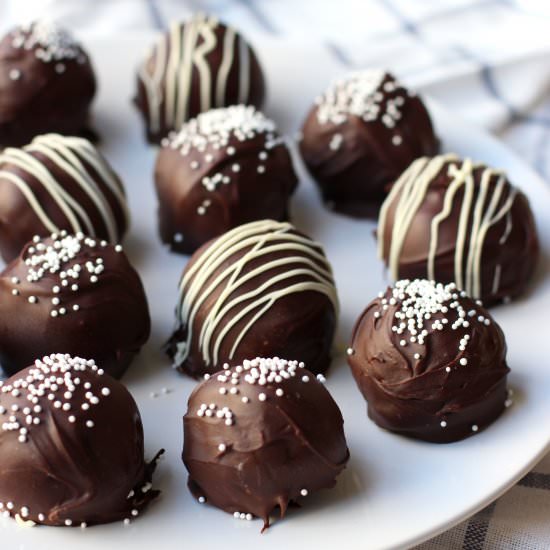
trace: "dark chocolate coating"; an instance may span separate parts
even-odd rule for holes
[[[320,489],[334,487],[337,475],[344,469],[349,457],[343,427],[343,420],[340,410],[330,394],[311,372],[298,366],[294,375],[261,385],[248,383],[244,376],[251,371],[246,367],[240,373],[234,368],[223,372],[198,385],[189,398],[187,413],[184,418],[184,445],[182,458],[189,472],[189,487],[197,498],[204,497],[206,501],[230,513],[251,514],[264,520],[264,528],[269,526],[269,514],[278,506],[282,518],[285,514],[289,503],[298,501],[302,504],[307,503],[307,494]],[[211,417],[206,416],[203,404],[216,406]],[[237,376],[238,384],[229,383],[233,375]],[[221,414],[223,407],[228,407],[229,413]],[[239,393],[231,394],[235,387]],[[227,391],[220,395],[222,387]]]
[[[98,150],[87,140],[50,134],[38,137],[30,144],[20,150],[9,149],[0,154],[0,254],[7,263],[17,257],[26,243],[36,235],[47,237],[51,232],[22,191],[12,178],[18,178],[26,184],[40,206],[46,218],[60,230],[75,232],[75,229],[58,201],[76,217],[81,230],[93,237],[107,240],[115,244],[121,241],[128,228],[127,206],[124,188],[119,178]],[[92,226],[89,230],[79,212],[63,198],[55,198],[46,184],[47,178],[37,176],[39,170],[46,170],[57,186],[84,211]],[[69,158],[60,154],[61,161],[55,161],[38,149],[46,146],[49,151],[58,154],[59,146],[74,157]],[[39,165],[28,169],[13,162],[20,154]],[[104,217],[110,220],[115,229],[111,236]],[[99,171],[88,160],[88,154],[103,171]],[[112,191],[111,186],[119,188],[118,196]],[[86,190],[82,185],[82,181],[87,181]],[[105,201],[108,206],[97,206]],[[63,166],[60,162],[65,162],[70,167]],[[73,175],[78,172],[78,179]]]
[[[146,138],[151,143],[157,144],[172,131],[179,130],[179,124],[167,117],[166,112],[167,81],[166,77],[168,70],[166,62],[169,58],[173,48],[174,33],[178,34],[179,40],[193,32],[197,32],[196,39],[192,46],[192,52],[187,52],[185,45],[180,45],[182,56],[188,55],[192,58],[199,49],[204,47],[205,36],[213,37],[214,45],[206,50],[203,56],[209,75],[209,90],[206,94],[207,104],[203,103],[204,85],[197,62],[192,62],[189,75],[182,76],[184,70],[181,58],[174,67],[177,82],[176,103],[181,102],[182,88],[187,95],[187,116],[180,122],[184,122],[211,108],[241,104],[252,105],[261,109],[265,96],[265,82],[263,72],[253,49],[236,30],[230,29],[236,35],[231,53],[233,60],[226,75],[222,66],[225,57],[224,44],[229,27],[219,22],[208,23],[214,19],[203,15],[196,15],[184,23],[172,23],[171,29],[167,31],[144,61],[140,70],[146,73],[148,79],[154,79],[155,74],[161,74],[156,88],[157,100],[153,103],[157,106],[159,121],[158,129],[152,126],[151,121],[150,93],[138,71],[137,88],[134,103],[144,119]],[[240,41],[247,52],[248,60],[245,69],[240,65]],[[225,80],[223,101],[218,101],[217,94],[218,82]],[[248,92],[243,96],[240,90],[240,85],[243,79],[249,82]],[[165,56],[160,57],[159,48],[164,48]],[[208,28],[204,36],[200,34],[206,25]],[[241,75],[246,69],[246,76]]]
[[[150,321],[146,297],[140,278],[120,248],[87,239],[80,239],[80,251],[72,258],[64,262],[54,273],[46,272],[38,281],[27,281],[30,267],[24,262],[33,256],[32,250],[40,244],[52,246],[52,238],[36,242],[31,242],[23,250],[20,256],[7,266],[0,276],[0,363],[4,371],[10,375],[24,368],[36,358],[53,353],[66,353],[93,358],[106,372],[115,377],[121,377],[134,357],[147,340],[150,332]],[[88,261],[96,265],[98,259],[103,262],[104,270],[96,275],[91,274],[86,265]],[[67,272],[77,264],[81,266],[80,277],[74,278],[70,275],[62,279],[61,272]],[[63,286],[62,280],[68,280],[68,284]],[[73,284],[77,284],[78,289],[72,290]]]
[[[222,148],[215,148],[210,143],[203,152],[194,147],[185,155],[168,143],[162,147],[157,158],[155,173],[155,181],[159,203],[158,212],[160,236],[163,242],[169,245],[172,251],[189,254],[208,241],[239,225],[255,220],[268,219],[283,221],[288,219],[288,202],[297,185],[297,179],[288,149],[283,141],[269,147],[277,137],[276,133],[257,133],[250,139],[238,139],[233,133]],[[214,188],[208,189],[203,182],[214,177],[226,179],[227,183],[216,183]],[[210,162],[204,161],[206,155]],[[233,169],[238,166],[238,172]]]
[[[70,53],[65,56],[53,41],[62,33],[63,40],[71,40],[65,31],[56,30],[48,23],[35,22],[28,26],[22,26],[13,30],[4,37],[0,43],[0,146],[21,146],[30,141],[36,135],[53,132],[69,135],[90,135],[88,128],[90,106],[96,92],[96,81],[94,71],[89,58],[85,51],[75,42],[70,44]],[[47,39],[53,54],[45,59],[37,57],[37,51],[48,51],[48,46],[37,42],[29,49],[23,46],[18,47],[14,45],[38,33],[42,37],[48,37],[48,29],[52,29],[51,40]]]
[[[0,432],[0,500],[2,510],[19,519],[40,524],[77,527],[134,518],[160,493],[151,489],[151,481],[157,459],[147,465],[144,459],[143,427],[136,403],[126,388],[89,361],[80,360],[75,369],[75,360],[66,355],[47,357],[6,380],[0,390],[0,406],[2,425]]]
[[[514,191],[516,194],[508,217],[504,216],[488,229],[484,239],[481,255],[480,280],[481,286],[478,297],[487,306],[514,298],[524,292],[533,275],[539,259],[539,244],[535,222],[527,197],[506,180],[504,189],[497,204],[499,209]],[[431,224],[435,216],[443,210],[445,197],[452,179],[448,172],[450,165],[460,166],[462,160],[447,162],[432,180],[420,205],[412,220],[402,246],[398,262],[398,277],[410,279],[428,277],[428,262]],[[464,201],[464,189],[460,189],[454,197],[450,214],[439,226],[437,246],[434,265],[436,280],[443,283],[456,282],[455,262],[461,209]],[[388,197],[388,208],[384,226],[384,249],[383,260],[388,264],[388,253],[393,237],[395,210],[402,193],[398,193],[394,198]],[[474,204],[480,193],[483,172],[489,168],[479,164],[473,171],[474,190],[472,200]],[[466,274],[469,247],[472,233],[472,223],[469,223],[464,244],[463,271]],[[490,177],[485,206],[489,204],[495,190],[499,176],[494,172]],[[495,287],[495,272],[498,268],[500,276]],[[504,242],[500,241],[507,235]]]
[[[348,361],[357,384],[368,404],[368,415],[379,426],[406,436],[432,442],[443,443],[460,440],[484,429],[503,412],[507,398],[506,377],[509,370],[506,363],[506,343],[501,329],[486,310],[471,299],[454,290],[454,297],[446,303],[449,311],[433,313],[423,326],[428,332],[423,343],[409,341],[410,333],[398,334],[391,327],[400,325],[394,314],[401,309],[403,301],[389,287],[385,294],[371,302],[359,318],[355,326],[348,355]],[[475,316],[466,315],[470,327],[451,328],[458,317],[457,310],[448,305],[455,299],[466,312],[475,311]],[[432,323],[445,318],[449,320],[442,330],[433,329]],[[460,349],[460,342],[466,333],[471,336],[464,349]]]
[[[337,212],[356,217],[375,217],[379,207],[393,182],[412,161],[420,156],[437,154],[439,146],[429,115],[422,101],[417,95],[413,95],[397,82],[391,74],[385,73],[373,94],[380,94],[380,113],[368,121],[356,114],[347,113],[341,122],[319,121],[319,104],[313,105],[302,127],[302,137],[299,144],[300,152],[307,167],[320,189],[324,202]],[[383,121],[382,114],[388,103],[397,99],[404,103],[398,107],[399,118],[394,120],[395,126],[388,127]],[[387,83],[392,84],[391,92],[383,89]],[[345,85],[345,81],[335,84],[337,90]],[[400,140],[399,144],[394,144],[393,139]]]
[[[221,343],[218,361],[206,362],[203,355],[205,346],[200,343],[200,334],[211,315],[213,306],[227,290],[229,281],[227,277],[220,281],[206,297],[206,290],[225,270],[249,254],[258,241],[253,241],[231,254],[215,269],[208,271],[198,299],[203,300],[197,310],[192,325],[192,335],[189,353],[183,362],[178,362],[177,353],[178,345],[187,339],[188,328],[176,310],[177,322],[176,329],[166,346],[166,351],[180,371],[196,378],[221,370],[224,363],[234,366],[240,364],[248,357],[263,356],[294,357],[306,363],[311,371],[317,374],[326,372],[330,365],[332,348],[338,313],[327,295],[317,290],[306,290],[285,295],[276,300],[254,321],[236,348],[232,358],[230,353],[241,332],[259,312],[265,304],[244,311],[258,298],[265,299],[269,292],[285,289],[292,285],[312,281],[310,274],[299,274],[274,282],[275,278],[279,277],[292,270],[304,268],[304,263],[291,259],[308,260],[308,256],[301,251],[284,249],[270,252],[248,260],[236,278],[237,282],[243,280],[244,284],[231,291],[223,301],[223,305],[237,299],[237,304],[224,313],[213,333],[212,342],[236,316],[246,312],[228,331]],[[191,258],[184,271],[182,279],[200,259],[209,258],[218,240],[214,240],[200,248]],[[255,270],[269,263],[290,258],[290,262],[275,266],[246,280],[247,276]],[[315,265],[330,267],[321,248],[305,237],[309,245],[320,252],[324,261],[314,260]],[[184,298],[195,278],[196,272],[190,280],[183,293]],[[273,245],[284,244],[285,240],[284,236],[273,241]],[[335,293],[333,278],[325,283]],[[291,234],[304,236],[289,224]],[[251,292],[258,292],[251,297],[245,297]],[[271,228],[265,232],[270,233],[275,230]]]

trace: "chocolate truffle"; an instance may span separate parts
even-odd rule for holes
[[[184,445],[182,458],[189,472],[189,487],[200,502],[206,501],[241,519],[252,519],[253,515],[263,519],[265,528],[269,526],[269,515],[278,506],[282,518],[290,502],[304,503],[308,494],[321,489],[334,487],[337,475],[344,469],[349,456],[343,429],[343,418],[336,403],[320,381],[300,363],[276,358],[270,359],[256,358],[212,377],[196,387],[189,399],[187,413],[184,418]]]
[[[312,373],[322,373],[328,370],[338,311],[338,300],[331,268],[320,245],[298,231],[290,223],[262,220],[237,227],[198,250],[186,266],[179,285],[179,299],[176,308],[176,329],[167,345],[167,352],[179,370],[195,377],[219,371],[224,363],[234,366],[242,363],[244,359],[258,355],[294,357],[307,363]]]
[[[0,41],[0,146],[19,146],[28,143],[34,136],[50,132],[55,132],[67,135],[89,134],[88,125],[90,106],[96,91],[96,80],[88,55],[67,31],[48,21],[38,21],[15,28]]]
[[[169,31],[161,37],[138,69],[137,92],[134,102],[144,118],[147,138],[151,143],[159,143],[171,130],[178,130],[184,122],[214,107],[223,107],[236,104],[246,104],[261,107],[265,93],[264,77],[254,51],[237,31],[221,23],[215,17],[198,14],[186,22],[172,22]]]
[[[297,180],[287,146],[277,134],[275,124],[251,106],[240,105],[209,111],[186,123],[178,133],[174,133],[164,142],[156,163],[155,178],[159,204],[159,223],[161,238],[173,251],[191,253],[204,243],[243,223],[266,218],[281,220],[288,220],[288,201],[296,186]]]
[[[510,403],[506,386],[506,377],[509,370],[506,363],[506,345],[502,331],[479,301],[474,301],[452,283],[445,285],[423,279],[399,281],[370,303],[355,325],[351,346],[348,350],[348,361],[358,386],[368,403],[368,415],[381,427],[411,437],[438,443],[456,441],[472,435],[488,426]]]
[[[323,199],[329,207],[341,213],[359,217],[371,217],[375,214],[393,182],[412,161],[420,156],[436,154],[439,147],[428,112],[420,98],[405,88],[390,74],[380,70],[368,70],[351,74],[345,78],[335,81],[322,96],[317,99],[303,126],[300,150],[304,161],[320,188]]]
[[[61,354],[47,356],[0,384],[0,511],[25,525],[85,526],[135,518],[160,491],[150,489],[157,456],[150,464],[145,464],[142,421],[135,402],[126,388],[107,374],[93,361]]]
[[[125,193],[120,180],[100,153],[87,139],[75,137],[65,137],[58,134],[50,134],[37,137],[28,145],[21,149],[9,148],[0,153],[0,251],[5,261],[10,261],[18,255],[23,247],[34,235],[45,236],[64,229],[72,233],[82,232],[89,236],[107,240],[113,244],[120,242],[128,226],[129,218]]]
[[[527,199],[523,193],[509,183],[504,172],[450,154],[429,158],[418,159],[401,175],[381,208],[378,226],[378,256],[385,261],[394,279],[407,278],[426,278],[445,283],[454,282],[470,296],[488,305],[512,298],[523,292],[535,269],[539,254],[539,247],[534,219]]]
[[[62,233],[45,239],[35,238],[23,250],[20,256],[7,266],[0,276],[0,363],[4,371],[11,375],[33,362],[33,358],[54,353],[80,354],[94,359],[112,376],[120,377],[148,338],[150,330],[150,321],[145,293],[139,276],[128,261],[120,245],[113,246],[81,235],[72,236]]]

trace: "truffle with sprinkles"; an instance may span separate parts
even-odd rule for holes
[[[63,354],[55,354],[36,360],[32,365],[0,384],[0,512],[26,525],[38,524],[79,527],[135,518],[160,492],[152,489],[152,475],[162,450],[149,465],[144,461],[144,440],[142,422],[135,402],[126,388],[107,374],[94,361]]]
[[[194,254],[184,270],[179,287],[179,298],[176,308],[176,328],[166,347],[175,367],[194,377],[213,373],[221,369],[223,364],[238,365],[247,357],[276,355],[296,358],[307,363],[310,369],[317,374],[325,372],[329,367],[339,304],[331,267],[324,253],[322,246],[296,230],[290,223],[270,220],[262,220],[239,226],[205,245]]]
[[[155,44],[139,67],[137,78],[137,91],[134,102],[145,120],[147,140],[158,144],[170,131],[177,130],[188,120],[209,109],[238,104],[243,104],[261,107],[265,94],[265,84],[262,70],[252,48],[238,31],[221,23],[215,17],[199,13],[185,22],[171,21],[169,29]]]
[[[522,293],[533,276],[539,258],[539,244],[535,222],[527,197],[507,179],[506,173],[449,153],[431,158],[418,158],[398,179],[381,208],[377,232],[379,257],[387,264],[394,279],[424,277],[445,283],[454,282],[471,296],[489,305],[510,299]]]
[[[173,133],[164,141],[156,162],[155,179],[159,205],[158,213],[161,238],[173,251],[191,253],[204,243],[239,225],[255,220],[269,218],[282,221],[288,219],[288,202],[297,182],[288,148],[277,132],[275,123],[251,106],[238,105],[225,108],[211,110],[184,124],[179,132]]]
[[[369,304],[355,325],[351,344],[347,351],[348,361],[358,386],[368,403],[368,415],[381,427],[410,437],[441,443],[459,440],[481,431],[497,418],[509,404],[506,380],[509,369],[506,362],[506,345],[503,332],[481,303],[470,298],[453,283],[445,285],[424,279],[398,281]]]
[[[240,519],[251,519],[255,516],[263,519],[265,528],[269,526],[271,512],[278,507],[281,518],[285,516],[289,503],[297,502],[306,505],[308,494],[321,489],[333,487],[340,472],[344,469],[349,457],[343,427],[343,419],[337,404],[315,375],[306,369],[304,363],[275,357],[247,360],[232,368],[225,364],[223,371],[210,377],[196,387],[189,399],[187,413],[184,418],[184,437],[183,460],[189,472],[189,487],[199,502],[212,504]]]
[[[323,199],[328,207],[345,214],[360,217],[370,217],[375,216],[379,206],[394,181],[412,161],[420,156],[437,154],[439,146],[428,112],[420,98],[401,85],[394,76],[382,70],[371,69],[353,73],[333,82],[325,92],[317,98],[303,125],[299,147],[305,163],[320,188]]]
[[[116,377],[120,377],[148,338],[151,329],[147,301],[140,278],[129,262],[120,245],[113,245],[87,237],[82,234],[68,235],[64,231],[44,239],[36,237],[24,247],[22,252],[0,275],[0,362],[5,372],[11,374],[26,367],[37,357],[58,352],[84,355],[95,359],[105,371]]]
[[[96,78],[87,54],[68,32],[50,21],[42,20],[19,26],[4,36],[0,43],[0,145],[5,146],[20,146],[30,142],[34,136],[51,132],[67,135],[91,135],[88,127],[90,107],[96,91]]]
[[[7,148],[0,155],[0,251],[5,261],[10,261],[17,256],[25,244],[35,235],[45,236],[64,229],[73,233],[82,232],[91,237],[105,239],[114,244],[120,242],[128,226],[129,218],[126,196],[122,183],[109,164],[92,143],[83,138],[62,136],[58,134],[47,134],[36,138],[22,149]]]

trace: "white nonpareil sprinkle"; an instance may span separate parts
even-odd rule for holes
[[[80,59],[83,54],[79,45],[74,39],[70,33],[59,27],[52,21],[42,20],[19,26],[12,34],[12,46],[16,48],[30,50],[35,48],[35,56],[45,62],[56,61],[70,59]]]
[[[179,132],[170,134],[168,141],[168,146],[174,149],[178,149],[186,156],[190,150],[195,149],[202,152],[209,146],[216,148],[227,148],[231,139],[232,144],[227,152],[230,155],[235,153],[234,147],[237,143],[252,139],[259,134],[264,134],[268,137],[276,132],[276,126],[274,122],[266,117],[252,106],[236,105],[225,108],[213,109],[201,114],[185,123]]]
[[[458,352],[464,352],[471,339],[471,334],[476,326],[486,327],[486,314],[480,315],[478,311],[463,307],[463,299],[467,298],[466,294],[458,290],[454,282],[446,285],[423,279],[409,280],[404,279],[396,282],[387,294],[379,293],[379,300],[380,308],[372,314],[377,318],[384,316],[391,305],[396,308],[391,329],[393,333],[400,336],[399,341],[399,346],[405,346],[409,343],[422,346],[430,335],[442,331],[464,331],[458,343]],[[468,364],[467,358],[461,357],[458,361],[460,365],[464,366]],[[416,351],[413,356],[416,360],[420,359],[420,354]],[[446,372],[451,372],[450,367],[446,367]],[[482,307],[478,303],[475,307]]]
[[[351,73],[346,77],[334,81],[320,98],[316,99],[317,107],[317,119],[320,124],[341,124],[347,120],[349,115],[360,117],[366,122],[370,122],[379,120],[388,128],[394,128],[402,115],[401,108],[404,104],[407,93],[394,78],[383,71],[370,69]],[[328,146],[335,151],[341,146],[341,140],[336,141],[332,140]],[[389,98],[388,94],[393,94]]]
[[[30,283],[38,282],[46,278],[50,279],[54,276],[58,277],[59,284],[52,285],[52,293],[56,295],[51,300],[51,304],[56,307],[50,310],[50,315],[54,318],[65,315],[71,311],[75,312],[80,310],[78,304],[74,304],[70,307],[60,307],[62,299],[62,289],[70,287],[73,293],[70,299],[74,299],[77,294],[73,294],[80,288],[76,282],[88,276],[91,282],[98,282],[100,274],[105,270],[103,258],[99,257],[79,263],[76,259],[83,250],[91,250],[93,257],[97,243],[93,239],[85,237],[81,232],[76,235],[68,235],[65,230],[57,234],[52,234],[50,243],[39,237],[33,238],[33,246],[28,248],[24,257],[24,262],[27,269],[26,280]],[[27,298],[29,303],[34,304],[38,303],[38,297],[30,294]],[[16,277],[11,277],[12,284],[19,284],[20,280]],[[13,288],[12,294],[19,295],[19,289]],[[70,279],[72,284],[68,285]]]
[[[343,138],[342,134],[338,133],[337,133],[332,136],[332,137],[329,144],[329,148],[334,151],[337,151],[341,146],[343,142]]]
[[[83,384],[81,378],[83,372],[92,372],[97,376],[102,376],[103,370],[99,369],[93,360],[88,360],[63,354],[53,354],[36,361],[23,378],[16,378],[8,384],[3,384],[0,388],[0,401],[5,393],[21,399],[21,405],[16,403],[11,406],[12,413],[8,420],[1,425],[2,431],[18,431],[18,441],[25,444],[32,435],[32,426],[37,426],[41,424],[43,414],[48,414],[49,407],[53,406],[56,411],[68,412],[75,408],[88,409],[90,403],[95,404],[99,403],[99,398],[95,396],[89,391],[81,398],[85,401],[81,403],[75,403],[75,392],[79,386],[83,385],[85,390],[89,382]],[[67,414],[67,421],[72,424],[79,420],[77,413]],[[85,425],[91,428],[94,424],[93,420],[86,420]],[[39,404],[39,398],[43,398],[50,405]],[[5,407],[0,407],[0,412],[5,411]]]

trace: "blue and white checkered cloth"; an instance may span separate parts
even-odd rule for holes
[[[253,41],[266,36],[311,40],[326,47],[342,66],[343,70],[375,65],[388,68],[417,90],[428,93],[476,125],[485,127],[506,142],[550,182],[550,0],[67,0],[3,0],[0,4],[0,32],[19,22],[40,17],[49,17],[72,29],[97,34],[165,28],[170,19],[183,19],[195,11],[211,12],[240,29]],[[423,550],[486,549],[522,550],[550,548],[550,455],[501,498],[462,524],[418,547]]]

